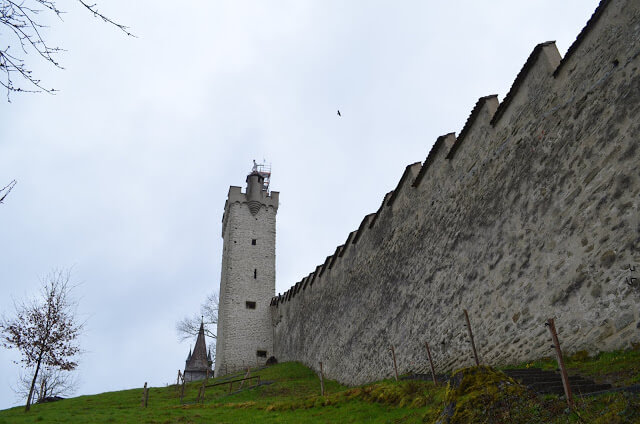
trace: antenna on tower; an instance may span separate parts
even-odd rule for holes
[[[261,164],[257,163],[254,158],[253,163],[252,173],[257,173],[263,178],[263,182],[262,191],[269,192],[269,188],[271,172],[271,164],[266,164],[266,160],[263,159],[263,161]]]

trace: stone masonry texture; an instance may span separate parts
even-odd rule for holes
[[[220,376],[252,366],[263,365],[268,357],[273,355],[272,329],[270,321],[269,302],[275,292],[275,227],[279,193],[273,191],[269,196],[258,188],[255,192],[258,200],[249,199],[247,194],[241,192],[240,187],[231,187],[225,208],[223,223],[223,244],[222,271],[220,287],[215,370],[215,375]],[[251,212],[249,205],[259,205],[255,214]],[[257,351],[266,351],[265,357],[258,357]],[[255,309],[247,308],[247,302],[253,302]]]
[[[270,300],[275,354],[279,361],[300,361],[316,370],[321,360],[327,377],[353,385],[393,375],[389,346],[394,344],[400,373],[427,371],[428,363],[424,342],[429,341],[438,371],[445,371],[473,364],[462,310],[468,310],[481,363],[492,365],[512,363],[553,355],[544,321],[554,316],[563,350],[595,352],[627,347],[640,341],[640,287],[634,269],[640,261],[640,113],[640,0],[604,0],[563,59],[552,41],[536,46],[501,105],[495,95],[481,98],[457,138],[452,134],[440,137],[424,162],[408,166],[395,190],[386,196],[378,212],[367,216],[357,231],[311,274],[285,293]]]

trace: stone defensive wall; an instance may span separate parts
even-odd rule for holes
[[[640,341],[640,283],[635,268],[640,261],[640,16],[640,0],[603,0],[563,59],[552,41],[536,45],[501,104],[495,95],[480,98],[457,137],[452,132],[438,138],[424,161],[407,166],[394,191],[386,194],[377,212],[364,217],[360,226],[315,270],[271,302],[275,355],[279,361],[298,360],[315,369],[322,360],[325,374],[344,383],[357,384],[393,375],[389,346],[394,344],[399,372],[426,372],[428,365],[424,342],[429,341],[437,370],[444,371],[474,364],[462,309],[468,310],[481,363],[492,365],[512,363],[553,355],[546,319],[555,317],[561,344],[566,351],[601,351],[627,347]]]

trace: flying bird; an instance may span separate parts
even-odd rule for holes
[[[337,110],[337,115],[341,117],[341,115],[340,110]]]

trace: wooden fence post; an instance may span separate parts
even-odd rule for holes
[[[147,382],[144,383],[142,398],[141,401],[141,407],[142,407],[146,408],[147,404],[148,395]]]
[[[464,313],[467,327],[471,343],[474,356],[477,367],[478,366],[480,365],[475,346],[474,339],[467,310],[463,309]]]
[[[321,362],[319,362],[320,370],[320,378],[321,392],[321,396],[324,396],[324,390],[323,371],[323,363]]]
[[[555,326],[554,319],[550,317],[546,324],[549,327],[554,345],[561,374],[563,385],[564,390],[567,403],[570,409],[574,409],[574,406],[572,394],[567,372],[565,366]]]
[[[393,345],[391,345],[390,348],[392,355],[394,368],[395,376],[395,380],[398,381],[398,374],[396,360],[395,350]]]
[[[240,389],[242,389],[244,384],[246,378],[247,379],[249,377],[250,373],[250,369],[251,368],[247,367],[247,371],[245,375],[243,380],[240,383]]]
[[[428,354],[428,358],[429,360],[432,377],[434,385],[437,385],[437,381],[433,363],[428,342],[425,342],[426,349]]]
[[[202,384],[199,391],[198,398],[198,403],[203,403],[204,401],[205,392],[206,388],[206,384],[207,380],[205,379]]]
[[[183,376],[182,383],[180,398],[180,402],[182,403],[183,401],[185,389],[186,381]]]

